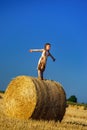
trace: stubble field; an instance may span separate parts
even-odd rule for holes
[[[87,130],[87,109],[84,108],[84,106],[70,105],[66,108],[66,112],[64,117],[61,123],[60,122],[50,121],[34,120],[31,119],[27,120],[21,120],[15,119],[8,117],[4,114],[4,110],[3,101],[4,94],[0,93],[0,130]]]

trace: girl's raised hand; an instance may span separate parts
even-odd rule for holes
[[[56,59],[54,57],[53,59],[54,63]]]
[[[31,48],[29,51],[30,52],[32,52]]]

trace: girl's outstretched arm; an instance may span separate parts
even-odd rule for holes
[[[50,52],[49,55],[52,59],[54,62],[56,60],[52,55]]]
[[[30,49],[29,52],[43,52],[44,49]]]

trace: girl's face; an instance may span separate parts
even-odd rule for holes
[[[50,45],[46,45],[46,49],[48,52],[51,48],[51,46]]]

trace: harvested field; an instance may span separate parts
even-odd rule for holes
[[[4,94],[0,94],[3,97],[1,98],[0,99],[0,130],[50,130],[48,129],[53,130],[87,130],[87,110],[84,110],[84,107],[77,106],[75,105],[76,106],[69,105],[71,106],[67,107],[65,115],[61,123],[53,121],[49,121],[37,120],[31,120],[33,119],[26,120],[22,119],[22,120],[17,119],[8,117],[5,115],[4,116],[3,109],[4,111],[3,104],[3,98]]]

